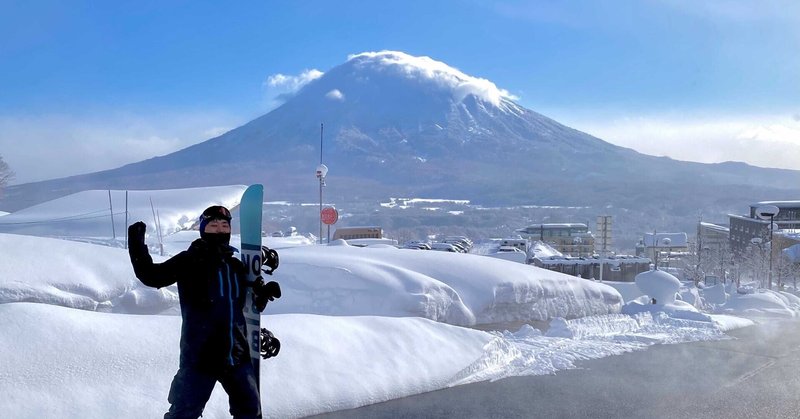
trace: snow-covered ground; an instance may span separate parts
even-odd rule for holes
[[[269,304],[261,322],[283,341],[280,356],[262,362],[262,398],[267,417],[289,418],[354,407],[462,384],[521,375],[546,374],[573,367],[577,360],[600,358],[659,344],[726,339],[725,331],[753,324],[737,315],[795,317],[800,310],[800,300],[794,295],[743,287],[739,290],[721,286],[698,289],[653,273],[634,283],[599,283],[512,262],[477,255],[414,251],[387,247],[359,248],[340,243],[320,247],[303,237],[265,238],[266,245],[280,250],[281,265],[273,278],[281,283],[284,297]],[[0,233],[0,395],[0,416],[18,418],[61,417],[69,418],[158,417],[169,407],[165,397],[177,367],[180,320],[177,293],[174,286],[156,290],[142,286],[133,274],[126,251],[94,238],[89,243]],[[157,262],[185,249],[199,234],[193,231],[182,231],[164,238],[164,256],[153,256]],[[218,386],[207,407],[204,418],[228,418],[226,393]],[[518,330],[489,332],[463,327],[477,324],[534,323],[550,325],[541,330],[526,325]],[[152,236],[147,239],[153,254],[161,250]]]

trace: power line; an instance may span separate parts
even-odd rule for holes
[[[61,222],[86,220],[95,219],[99,219],[109,217],[113,217],[113,215],[121,215],[126,213],[124,212],[108,213],[107,209],[100,210],[76,215],[57,218],[32,221],[8,222],[4,222],[0,218],[0,227],[14,225],[29,225],[48,224]],[[103,212],[105,214],[95,215],[91,215]]]

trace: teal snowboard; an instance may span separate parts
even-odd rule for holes
[[[263,194],[263,185],[257,184],[248,187],[243,194],[240,205],[241,235],[241,254],[242,260],[248,269],[247,281],[251,285],[261,274],[262,259],[261,245]],[[244,315],[246,322],[251,359],[255,370],[256,380],[260,387],[260,350],[261,346],[260,339],[260,312],[255,308],[252,287],[248,287],[244,309]]]

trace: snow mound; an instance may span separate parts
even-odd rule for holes
[[[700,292],[707,303],[715,305],[721,305],[725,303],[728,299],[728,295],[725,290],[725,286],[722,284],[718,284],[713,286],[703,288]]]
[[[37,302],[95,311],[112,311],[134,313],[158,313],[177,307],[178,299],[174,286],[158,290],[141,285],[134,275],[127,252],[123,249],[45,238],[0,234],[0,252],[3,256],[0,260],[0,304],[14,302]],[[154,256],[154,260],[159,261],[164,259]]]
[[[656,299],[657,303],[666,304],[674,303],[676,294],[680,290],[681,284],[679,280],[674,276],[666,272],[658,270],[651,270],[636,275],[635,280],[636,285],[643,293],[651,298]]]
[[[111,190],[111,204],[109,200],[109,190],[91,190],[77,193],[27,208],[0,218],[0,231],[12,233],[45,236],[111,237],[114,232],[118,238],[124,237],[127,227],[125,223],[126,191]],[[161,231],[165,235],[191,227],[205,208],[212,205],[221,205],[231,208],[237,206],[246,187],[242,185],[167,190],[128,191],[127,198],[128,218],[130,223],[142,220],[148,225],[148,235],[155,236],[157,223],[156,216],[160,222]],[[114,224],[112,229],[112,206]]]
[[[457,325],[511,321],[545,320],[552,317],[572,318],[619,312],[622,303],[619,294],[612,288],[593,282],[525,265],[473,255],[441,252],[418,252],[388,248],[362,248],[347,246],[295,246],[278,238],[267,238],[266,243],[280,249],[281,265],[274,276],[284,290],[284,297],[270,306],[270,312],[334,315],[378,315],[396,317],[421,317]],[[4,256],[0,261],[0,303],[30,301],[96,311],[144,314],[179,314],[178,299],[175,285],[158,290],[146,287],[135,278],[126,250],[117,248],[46,238],[0,234],[0,251]],[[197,236],[197,232],[180,232],[165,239],[165,249],[174,254],[186,248]],[[52,269],[40,269],[43,249],[48,256],[47,263]],[[150,248],[155,262],[166,260]]]
[[[459,325],[466,325],[515,321],[545,320],[552,317],[572,318],[619,312],[622,303],[620,295],[614,289],[601,284],[521,264],[476,255],[441,252],[421,252],[384,248],[362,248],[346,246],[309,246],[286,249],[281,253],[282,264],[275,277],[290,298],[275,305],[276,312],[333,315],[358,315],[417,316]]]
[[[619,314],[617,315],[595,316],[581,319],[568,320],[561,318],[556,318],[552,320],[546,335],[550,337],[562,337],[574,339],[579,339],[588,336],[597,336],[608,335],[631,332],[640,328],[639,324],[634,317],[626,315]]]
[[[610,286],[617,290],[621,295],[625,303],[629,302],[638,298],[642,296],[643,292],[639,288],[634,282],[623,282],[607,281],[603,281],[603,284]]]
[[[0,376],[14,378],[0,380],[0,409],[4,417],[19,418],[126,418],[161,417],[168,409],[167,394],[178,365],[180,316],[142,316],[90,312],[41,304],[0,304],[0,351],[3,355]],[[306,315],[262,316],[262,321],[282,342],[283,349],[278,357],[261,363],[261,377],[282,377],[262,380],[262,401],[266,418],[296,418],[336,410],[352,408],[446,387],[461,370],[483,354],[483,349],[494,337],[489,333],[447,325],[417,318],[341,317],[336,318]],[[227,396],[218,384],[203,414],[203,418],[229,418]]]
[[[798,306],[796,297],[791,298],[781,292],[759,289],[752,293],[742,294],[738,292],[731,292],[730,299],[723,304],[717,306],[716,313],[744,315],[749,316],[764,316],[790,318],[794,318],[800,316],[800,306]]]

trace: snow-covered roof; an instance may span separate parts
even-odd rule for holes
[[[748,216],[735,214],[728,214],[729,218],[733,218],[747,221],[759,223],[764,224],[769,224],[769,220],[763,220],[756,218],[752,218]]]
[[[529,229],[544,229],[571,228],[588,228],[587,224],[581,223],[543,223],[541,224],[534,224],[526,227],[516,231],[521,231]]]
[[[646,233],[643,238],[644,245],[648,247],[665,248],[679,248],[688,246],[688,238],[686,233]],[[668,242],[664,239],[669,239],[669,242]]]
[[[728,227],[721,225],[705,222],[700,222],[701,227],[708,229],[726,233],[729,233],[730,229]]]
[[[764,201],[749,205],[752,208],[756,208],[762,206],[769,205],[773,205],[779,208],[800,208],[800,200],[793,200],[789,201]]]
[[[541,241],[536,241],[531,244],[530,252],[533,257],[540,258],[545,258],[555,256],[563,256],[563,254],[551,246]]]

